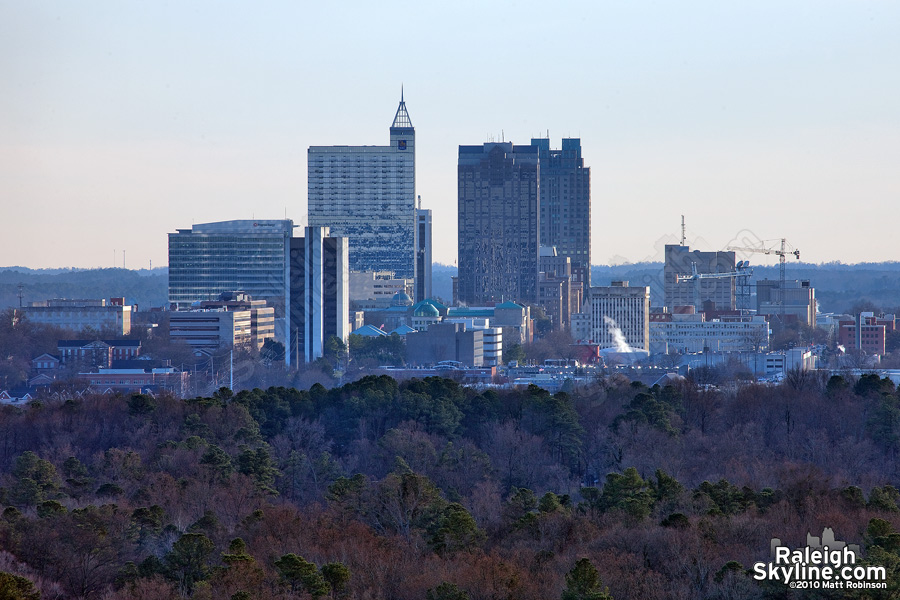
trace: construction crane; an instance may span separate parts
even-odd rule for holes
[[[698,313],[701,311],[700,300],[701,295],[700,293],[701,281],[704,279],[721,279],[742,277],[752,275],[752,269],[749,268],[749,261],[741,261],[735,266],[735,271],[719,273],[698,273],[696,263],[691,264],[691,275],[682,275],[676,274],[676,284],[686,281],[695,281],[695,308]]]
[[[784,303],[786,277],[785,276],[785,264],[787,255],[793,255],[798,261],[800,258],[800,253],[799,249],[788,249],[789,245],[785,238],[780,238],[780,247],[743,247],[729,246],[726,250],[773,255],[779,256],[779,274],[781,301],[781,317],[782,323],[784,322],[785,302]]]

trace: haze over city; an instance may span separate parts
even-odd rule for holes
[[[452,265],[456,260],[457,146],[501,139],[527,145],[531,137],[581,137],[585,164],[592,168],[593,263],[661,260],[661,241],[677,240],[681,214],[688,218],[688,243],[701,250],[722,250],[741,230],[761,239],[787,237],[808,262],[894,260],[900,249],[891,217],[900,191],[900,39],[896,34],[900,5],[891,2],[831,2],[807,3],[555,3],[395,3],[305,4],[274,1],[252,6],[236,3],[7,2],[0,4],[0,48],[5,92],[0,99],[0,194],[6,226],[1,247],[4,265],[98,267],[123,266],[142,268],[167,264],[166,234],[195,223],[250,218],[306,220],[306,152],[309,145],[385,145],[402,86],[417,136],[417,191],[435,218],[434,259]]]

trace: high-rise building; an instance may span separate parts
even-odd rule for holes
[[[276,323],[276,339],[284,343],[290,339],[289,326],[286,316],[291,302],[288,267],[293,224],[292,220],[235,220],[194,225],[189,229],[180,229],[168,235],[169,259],[169,302],[179,309],[189,308],[193,303],[218,299],[222,293],[240,290],[259,300],[265,300],[274,308]]]
[[[591,238],[591,214],[590,167],[585,167],[581,152],[580,138],[563,138],[561,150],[551,150],[549,138],[531,139],[531,145],[538,148],[540,163],[540,243],[545,246],[555,246],[559,255],[571,258],[573,281],[582,282],[584,291],[590,288]]]
[[[697,295],[697,281],[693,280],[677,282],[677,275],[690,276],[694,266],[698,274],[730,273],[735,271],[735,253],[730,251],[722,252],[702,252],[697,250],[691,251],[688,246],[666,244],[665,249],[664,282],[665,306],[671,309],[680,306],[695,306],[700,311],[709,302],[713,302],[715,310],[735,310],[735,278],[708,278],[699,280],[699,307]]]
[[[390,129],[390,144],[386,146],[311,146],[308,150],[308,223],[314,227],[328,227],[332,235],[349,239],[349,265],[351,270],[377,272],[392,271],[397,278],[414,279],[416,268],[415,133],[401,93],[401,100]]]
[[[508,301],[536,304],[538,297],[538,270],[540,225],[539,220],[540,180],[539,154],[537,146],[516,146],[511,143],[502,142],[459,147],[458,178],[458,265],[459,269],[458,290],[459,302],[471,305]]]
[[[419,197],[419,207],[416,212],[416,264],[415,287],[415,298],[417,302],[432,297],[432,210],[421,208],[421,197]]]
[[[350,332],[349,314],[348,238],[330,236],[327,227],[306,227],[304,238],[291,238],[289,271],[290,293],[293,300],[290,306],[291,350],[295,357],[293,363],[299,365],[300,356],[306,362],[312,362],[323,355],[325,341],[333,335],[346,343]]]

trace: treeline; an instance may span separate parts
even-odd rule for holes
[[[900,492],[895,488],[900,437],[900,396],[890,381],[869,374],[856,380],[795,374],[779,387],[750,385],[724,392],[685,382],[660,388],[613,378],[573,392],[552,395],[537,387],[510,391],[476,390],[439,377],[399,383],[387,377],[368,377],[339,388],[269,388],[181,400],[143,395],[89,398],[0,408],[0,597],[164,599],[171,598],[273,598],[524,599],[803,598],[801,591],[753,581],[748,570],[754,562],[767,560],[772,536],[796,547],[829,526],[842,539],[866,548],[866,560],[889,568],[889,595],[859,594],[859,598],[894,597],[900,590]]]

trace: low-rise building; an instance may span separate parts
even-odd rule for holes
[[[392,305],[392,301],[397,294],[403,294],[410,298],[409,304],[413,304],[410,296],[413,291],[414,284],[413,280],[394,277],[393,272],[376,272],[370,271],[356,272],[350,271],[349,276],[349,298],[352,309],[364,308],[386,308]]]
[[[751,316],[740,319],[706,321],[704,313],[694,314],[681,314],[663,313],[664,318],[654,315],[650,322],[650,350],[651,354],[690,353],[706,351],[723,352],[760,352],[768,349],[769,325],[764,316]]]
[[[855,349],[860,349],[869,354],[885,355],[886,351],[886,339],[888,334],[895,330],[895,315],[888,314],[877,317],[871,312],[863,312],[858,315],[856,319],[848,318],[839,320],[838,335],[838,343],[848,350]]]
[[[140,356],[142,347],[141,341],[132,339],[112,340],[81,340],[59,340],[57,346],[60,358],[64,365],[76,365],[81,368],[96,367],[110,367],[115,360],[129,360]]]
[[[109,334],[122,336],[130,334],[133,307],[125,304],[125,299],[120,296],[108,299],[55,299],[33,302],[28,306],[16,309],[22,313],[29,321],[78,331],[89,329]]]
[[[454,361],[465,367],[481,367],[484,363],[484,353],[483,346],[484,336],[482,330],[467,330],[464,323],[439,323],[431,325],[428,329],[406,337],[407,351],[407,363],[411,365],[433,365],[447,361]]]
[[[171,312],[169,318],[170,340],[181,341],[196,349],[212,349],[222,346],[253,348],[257,350],[262,348],[266,340],[275,338],[275,319],[274,308],[269,306],[265,300],[254,300],[244,292],[227,292],[220,295],[219,300],[194,303],[191,310]]]
[[[91,392],[100,393],[133,393],[167,391],[179,397],[183,397],[187,391],[189,375],[186,371],[179,371],[172,367],[133,369],[113,369],[101,368],[96,372],[88,372],[80,373],[76,376],[77,380],[88,385]]]

